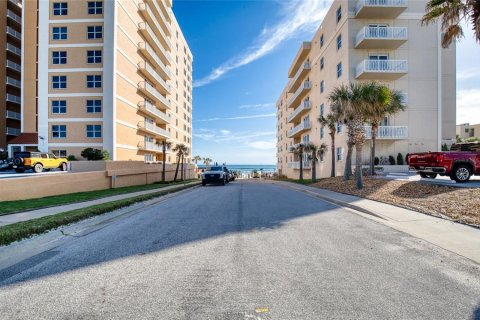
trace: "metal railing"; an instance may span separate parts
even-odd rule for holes
[[[160,21],[162,21],[166,28],[169,35],[173,34],[172,33],[172,30],[169,24],[169,20],[170,22],[172,18],[168,17],[168,20],[163,13],[162,9],[159,7],[158,2],[162,3],[161,2],[163,1],[150,1],[148,4],[154,7],[155,9],[158,13],[160,17]]]
[[[142,101],[138,103],[138,105],[139,109],[148,111],[156,116],[161,119],[167,122],[168,123],[170,123],[171,119],[170,116],[156,108],[154,105],[147,101]]]
[[[294,111],[287,119],[287,122],[289,122],[295,118],[302,112],[305,110],[307,110],[311,109],[311,102],[309,101],[303,101]]]
[[[172,63],[172,59],[167,51],[161,43],[150,26],[146,23],[141,21],[138,25],[139,30],[142,31],[146,32],[148,35],[152,40],[157,48],[160,50],[170,63]]]
[[[303,122],[296,126],[287,133],[288,137],[290,137],[304,130],[310,129],[311,127],[311,122],[309,121],[307,122]]]
[[[165,33],[160,25],[157,20],[153,12],[150,8],[146,3],[140,3],[138,7],[139,11],[144,12],[148,15],[158,31],[157,34],[161,34],[160,35],[164,40],[167,46],[167,47],[171,48],[172,47],[170,39]],[[153,28],[152,31],[154,32]]]
[[[19,16],[9,9],[7,9],[7,11],[6,15],[9,19],[10,18],[16,22],[20,24],[21,24],[22,20],[20,16]]]
[[[151,150],[159,152],[162,152],[162,147],[155,143],[154,142],[140,141],[137,146],[139,149],[144,150]]]
[[[18,88],[21,88],[21,81],[15,79],[7,76],[6,79],[6,84],[9,85],[14,86]]]
[[[407,40],[408,32],[407,27],[371,27],[367,26],[362,28],[356,35],[356,45],[358,45],[362,40],[367,39],[376,39]]]
[[[402,7],[406,6],[406,0],[360,0],[356,2],[355,7],[355,14],[357,14],[360,9],[364,6],[386,7]]]
[[[6,110],[5,114],[7,119],[21,120],[21,115],[20,113],[8,110]]]
[[[148,43],[144,42],[140,42],[139,44],[138,42],[138,47],[140,50],[144,50],[151,56],[155,63],[161,67],[164,72],[168,75],[169,79],[172,77],[171,74],[170,70],[168,68],[156,53],[155,51]],[[167,59],[169,59],[169,56],[166,56]]]
[[[288,92],[292,88],[297,81],[301,73],[305,70],[310,70],[311,68],[310,62],[308,61],[307,61],[302,64],[302,65],[298,70],[294,77],[292,79],[288,88]]]
[[[378,127],[376,139],[404,139],[408,138],[408,127],[406,126],[380,126],[381,127]],[[372,131],[371,126],[365,126],[365,136],[368,140],[372,138]]]
[[[289,99],[287,104],[289,108],[290,106],[298,97],[304,90],[312,88],[311,87],[311,83],[309,80],[305,80],[296,91],[293,96]]]
[[[21,98],[18,96],[11,94],[6,94],[6,101],[19,104],[21,103]]]
[[[300,161],[296,161],[294,162],[290,162],[287,164],[288,168],[295,169],[300,169]],[[303,169],[307,169],[311,167],[311,166],[310,162],[303,162]]]
[[[145,128],[145,129],[155,133],[158,135],[160,135],[168,138],[170,137],[170,133],[166,130],[155,125],[155,124],[144,121],[141,121],[138,123],[138,127],[141,128]]]
[[[408,70],[408,64],[407,60],[363,60],[356,68],[356,76],[357,76],[364,72],[372,72],[393,73],[406,73]]]
[[[7,27],[7,31],[6,33],[11,35],[19,40],[21,40],[21,33],[13,29],[12,27],[8,26]]]
[[[151,65],[144,61],[142,61],[138,63],[138,67],[145,70],[160,84],[164,87],[166,91],[170,92],[171,91],[171,87],[170,86],[157,72]]]
[[[20,129],[16,128],[6,127],[6,132],[5,130],[6,135],[9,135],[16,136],[20,135],[21,131]]]
[[[7,60],[6,65],[6,67],[17,71],[20,72],[21,72],[21,66],[18,64],[10,60]]]
[[[19,56],[21,56],[21,49],[9,43],[7,43],[6,50],[16,54]]]
[[[160,94],[157,89],[147,82],[146,81],[142,81],[138,83],[138,88],[140,89],[144,89],[159,101],[164,104],[167,108],[170,108],[171,105],[170,100]]]

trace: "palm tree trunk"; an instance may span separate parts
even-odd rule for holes
[[[163,155],[162,168],[162,181],[164,184],[165,180],[165,176],[166,166],[165,162],[166,154],[166,148],[167,147],[163,146],[162,151]]]
[[[174,182],[176,182],[178,174],[179,167],[180,161],[180,156],[178,156],[177,159],[176,172],[175,170]]]
[[[347,143],[347,155],[345,163],[344,174],[344,181],[348,181],[352,175],[352,168],[351,170],[352,162],[351,160],[353,151],[353,146],[354,144],[349,141]]]
[[[335,177],[336,175],[336,170],[335,165],[336,161],[335,156],[335,133],[334,133],[332,134],[331,135],[331,139],[332,143],[331,150],[332,157],[331,164],[331,177]]]
[[[182,153],[181,162],[181,180],[184,181],[184,156]]]
[[[363,184],[362,163],[362,152],[363,144],[361,143],[357,143],[355,144],[356,154],[356,167],[355,171],[356,185],[357,189],[361,189],[363,188]]]
[[[300,167],[299,180],[302,181],[303,179],[303,153],[301,153],[299,154],[300,160]]]
[[[369,174],[371,175],[375,175],[375,161],[376,141],[376,137],[378,129],[378,123],[374,122],[372,123],[371,132],[372,132],[371,143],[370,162],[370,170]]]
[[[312,183],[315,183],[316,181],[316,160],[314,159],[312,159]]]

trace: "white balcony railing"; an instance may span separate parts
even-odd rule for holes
[[[302,64],[302,65],[298,70],[295,75],[292,79],[288,88],[288,92],[292,88],[297,81],[300,76],[304,71],[312,69],[309,61],[307,61]]]
[[[150,8],[146,3],[140,3],[138,7],[139,11],[144,13],[144,15],[148,16],[155,27],[157,32],[156,31],[152,29],[156,34],[156,35],[160,35],[160,36],[168,49],[172,47],[170,40],[170,39],[165,33],[156,18],[153,12]]]
[[[21,120],[21,115],[20,113],[8,110],[6,110],[5,114],[7,119]]]
[[[21,24],[22,20],[21,17],[16,14],[12,11],[8,9],[7,10],[6,16],[11,19],[20,24]]]
[[[167,66],[166,65],[160,58],[156,53],[154,49],[148,44],[145,42],[141,42],[138,44],[138,48],[145,51],[161,69],[166,75],[168,79],[171,79],[171,73]]]
[[[21,56],[21,49],[9,43],[7,43],[6,48],[6,50],[11,52],[19,56]]]
[[[158,2],[162,3],[163,5],[162,1],[150,1],[149,4],[150,5],[155,9],[158,14],[159,18],[160,17],[159,21],[160,20],[166,28],[167,34],[170,35],[173,33],[169,23],[170,20],[171,22],[171,19],[169,15],[165,16],[162,9],[159,6]],[[168,20],[167,18],[168,16]]]
[[[145,81],[142,81],[138,83],[138,87],[140,90],[144,90],[147,92],[158,101],[162,103],[166,108],[170,108],[171,104],[170,101],[166,97],[162,96],[158,90],[149,83]]]
[[[20,135],[21,131],[20,129],[16,128],[6,127],[6,135],[16,136]]]
[[[292,169],[300,169],[300,161],[297,161],[293,162],[289,162],[287,166]],[[303,162],[303,169],[307,169],[311,167],[310,162]]]
[[[311,122],[309,121],[307,122],[303,122],[296,126],[288,132],[288,137],[291,137],[300,132],[304,130],[307,130],[311,128]]]
[[[20,104],[21,102],[21,98],[18,96],[11,94],[7,94],[6,97],[6,101],[9,102]]]
[[[404,73],[408,72],[408,64],[407,60],[363,60],[356,68],[356,76],[357,76],[365,72],[384,73]]]
[[[378,128],[377,135],[377,139],[404,139],[408,138],[408,127],[406,126],[381,126]],[[371,126],[365,126],[365,136],[368,140],[372,138],[372,131]]]
[[[169,84],[163,79],[151,65],[144,61],[142,61],[138,63],[138,67],[141,69],[143,69],[153,77],[158,84],[162,85],[164,89],[168,92],[170,92],[171,89]]]
[[[17,71],[20,72],[21,72],[21,66],[18,64],[10,60],[7,60],[6,65],[6,67]]]
[[[311,102],[309,101],[303,101],[294,111],[287,119],[287,122],[291,122],[294,119],[301,113],[306,110],[310,110],[311,108]]]
[[[406,6],[406,0],[358,0],[355,5],[355,13],[359,13],[358,12],[363,6],[376,7],[402,7]]]
[[[171,119],[170,116],[156,108],[154,105],[147,101],[142,101],[138,103],[138,106],[140,110],[145,110],[159,118],[168,123],[170,123]]]
[[[367,39],[372,39],[393,40],[407,40],[408,34],[408,29],[405,27],[363,27],[356,36],[356,45],[358,45],[362,40]]]
[[[138,25],[139,30],[145,33],[151,40],[162,54],[165,56],[166,60],[168,60],[169,64],[172,64],[172,60],[170,55],[166,50],[150,26],[144,22],[140,22]]]
[[[159,145],[153,142],[144,141],[140,141],[138,144],[138,148],[142,150],[149,150],[158,152],[162,152],[162,147]]]
[[[170,133],[166,130],[157,126],[153,123],[151,123],[144,121],[142,121],[138,123],[138,127],[141,128],[143,128],[158,135],[163,137],[168,138],[170,137]]]
[[[11,35],[19,40],[21,40],[21,33],[13,29],[12,27],[8,26],[7,27],[7,31],[6,33]]]
[[[7,76],[6,79],[6,84],[9,85],[19,88],[21,88],[21,83],[20,81],[13,78]]]
[[[289,99],[287,104],[289,108],[291,104],[301,95],[304,90],[307,90],[311,88],[311,82],[308,80],[307,80],[303,82],[303,83],[296,91],[293,96]]]

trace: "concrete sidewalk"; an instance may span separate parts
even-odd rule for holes
[[[171,190],[183,186],[192,186],[200,184],[199,182],[192,182],[184,184],[178,184],[154,189],[135,192],[106,197],[93,200],[68,204],[44,208],[41,209],[9,214],[0,216],[0,227],[18,222],[25,221],[33,219],[56,214],[73,210],[84,208],[95,205],[121,200],[143,195],[146,195],[158,192]]]
[[[410,210],[387,204],[354,196],[323,189],[282,181],[273,181],[273,183],[280,184],[291,189],[296,190],[335,204],[352,209],[363,216],[389,226],[395,229],[406,233],[442,248],[472,260],[480,264],[480,230],[473,227]]]

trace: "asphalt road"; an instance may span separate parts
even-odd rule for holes
[[[292,190],[265,182],[237,181],[226,186],[210,186],[197,188],[146,208],[138,213],[115,221],[101,229],[67,241],[60,246],[0,271],[0,319],[265,319],[480,319],[480,270],[477,264],[352,212]]]

